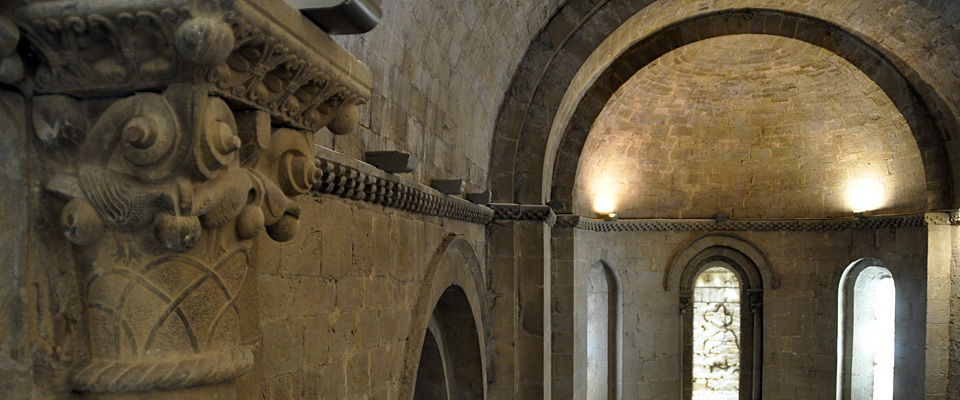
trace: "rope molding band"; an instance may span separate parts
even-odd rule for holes
[[[106,392],[118,393],[181,389],[201,385],[218,383],[230,380],[244,374],[252,368],[254,361],[252,350],[247,347],[238,347],[215,352],[165,360],[143,360],[131,361],[95,360],[72,376],[73,385],[77,390],[101,393]]]
[[[372,166],[324,148],[320,148],[320,153],[317,157],[321,176],[313,186],[313,190],[349,199],[366,202],[428,216],[435,216],[482,224],[486,224],[494,220],[494,210],[488,207],[474,204],[466,200],[446,195],[416,182],[406,180],[377,169]]]
[[[942,213],[920,213],[907,215],[852,218],[813,219],[754,219],[732,220],[721,222],[711,219],[662,219],[605,221],[574,216],[560,218],[565,226],[573,225],[576,229],[588,231],[604,232],[713,231],[780,231],[815,232],[872,229],[889,229],[938,225],[959,225],[957,215]]]

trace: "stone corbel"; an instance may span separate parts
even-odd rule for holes
[[[313,132],[324,127],[339,135],[351,132],[357,123],[357,105],[369,98],[370,71],[284,3],[255,0],[216,2],[165,0],[106,2],[91,0],[25,0],[12,10],[0,9],[0,82],[18,87],[31,99],[32,124],[49,176],[45,181],[46,190],[61,199],[60,222],[66,237],[74,244],[84,271],[83,289],[91,347],[91,360],[73,375],[72,386],[92,398],[236,398],[234,380],[252,368],[254,352],[240,337],[241,312],[237,300],[254,264],[250,252],[252,240],[265,232],[272,240],[287,241],[297,234],[301,209],[294,198],[309,191],[324,173],[314,155]],[[281,21],[290,19],[300,31],[292,32]],[[313,40],[302,39],[306,34],[319,35]]]

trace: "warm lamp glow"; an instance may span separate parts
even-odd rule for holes
[[[593,206],[594,211],[600,214],[609,214],[613,212],[616,208],[616,204],[614,198],[611,194],[604,193],[595,195]]]
[[[875,210],[883,206],[885,199],[883,187],[876,179],[858,179],[850,184],[847,189],[846,197],[847,205],[853,212],[858,213],[868,211]]]

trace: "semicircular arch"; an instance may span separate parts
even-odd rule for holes
[[[442,242],[430,260],[421,285],[417,297],[404,350],[403,368],[401,373],[398,399],[412,399],[415,391],[417,369],[423,342],[435,310],[439,308],[452,309],[462,314],[469,312],[476,330],[476,337],[481,365],[479,372],[481,376],[469,376],[470,384],[482,386],[475,397],[484,398],[490,358],[489,333],[490,322],[486,294],[487,292],[479,259],[469,241],[460,235],[450,234]],[[459,301],[460,304],[441,304],[442,298],[446,303]],[[466,374],[474,371],[465,369]],[[467,304],[462,304],[465,297]]]
[[[523,89],[522,93],[540,93],[518,114],[515,100],[505,101],[495,135],[494,148],[506,150],[493,152],[492,165],[508,167],[510,171],[491,171],[491,184],[499,198],[528,203],[548,199],[565,201],[567,212],[571,211],[575,178],[581,150],[594,120],[616,89],[647,63],[671,50],[695,41],[730,34],[773,34],[797,39],[825,48],[848,60],[880,86],[903,115],[913,131],[922,155],[929,209],[955,208],[960,202],[956,187],[960,186],[960,174],[950,169],[960,158],[959,91],[955,90],[956,84],[945,77],[942,70],[960,71],[960,62],[951,50],[958,48],[960,34],[921,6],[862,0],[863,6],[849,5],[862,15],[830,7],[811,9],[797,1],[772,6],[762,0],[746,0],[734,5],[712,5],[702,10],[696,7],[683,7],[687,2],[655,2],[632,13],[629,18],[621,13],[637,8],[618,6],[619,1],[610,1],[588,19],[626,19],[614,32],[598,37],[595,32],[586,39],[578,40],[578,32],[571,32],[569,38],[581,45],[592,40],[595,51],[586,59],[565,51],[554,55],[545,67],[528,72],[536,75],[551,70],[577,72],[549,79],[534,77],[539,87]],[[929,21],[916,34],[897,42],[888,40],[900,27],[897,21]],[[917,56],[918,49],[937,53],[936,63]],[[523,76],[526,71],[522,67],[513,85],[530,86]],[[558,85],[567,91],[547,90],[543,85]],[[577,29],[585,29],[596,24],[581,22]],[[865,20],[880,21],[876,26],[863,24]],[[870,17],[875,13],[883,13],[879,18]]]
[[[749,289],[777,289],[779,285],[779,277],[765,253],[758,247],[740,236],[728,233],[712,233],[698,237],[683,245],[677,250],[668,262],[665,270],[662,283],[665,291],[678,290],[691,290],[693,282],[701,270],[695,266],[704,266],[717,259],[723,259],[732,265],[737,267],[735,271],[745,287]]]

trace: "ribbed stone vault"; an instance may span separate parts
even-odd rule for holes
[[[876,213],[922,211],[926,204],[923,166],[918,147],[906,121],[884,92],[855,66],[826,50],[794,39],[764,35],[730,35],[699,41],[667,53],[638,72],[610,98],[593,126],[582,153],[577,174],[576,191],[579,213],[591,216],[596,202],[611,201],[622,218],[708,218],[720,212],[736,218],[799,218],[849,215],[855,206],[850,203],[851,191],[877,198]],[[875,194],[862,187],[865,182],[879,191]]]

